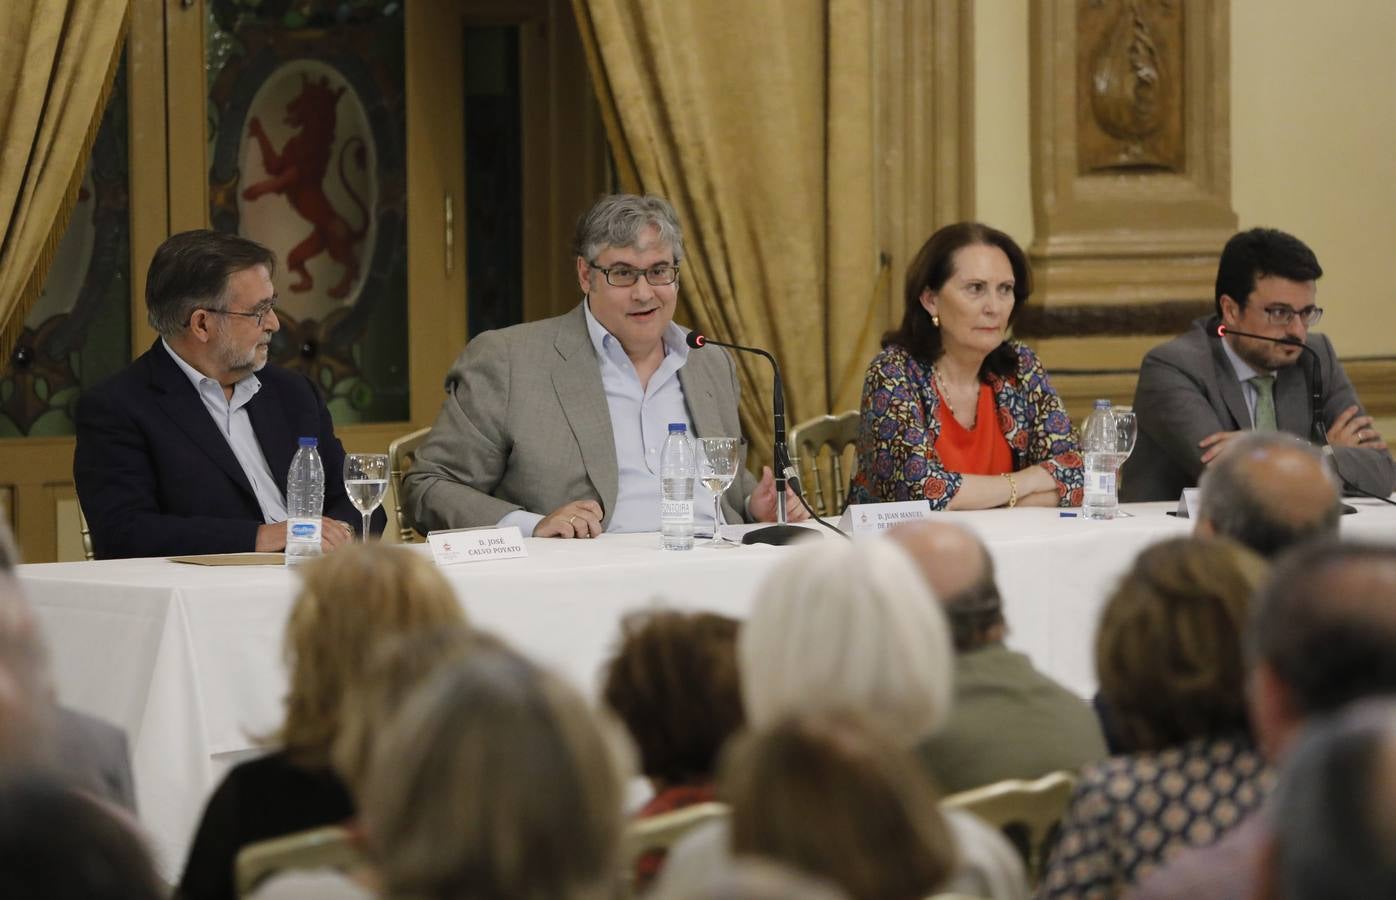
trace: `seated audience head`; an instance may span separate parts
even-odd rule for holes
[[[1339,488],[1321,453],[1307,443],[1283,432],[1252,432],[1233,439],[1234,446],[1206,468],[1201,476],[1197,532],[1201,536],[1220,535],[1236,540],[1270,559],[1289,547],[1310,539],[1336,535],[1341,511]]]
[[[1396,896],[1396,702],[1389,698],[1362,701],[1329,720],[1316,723],[1301,736],[1282,769],[1270,813],[1274,836],[1268,861],[1278,896],[1290,900],[1383,900]]]
[[[1215,286],[1216,316],[1229,328],[1275,338],[1306,339],[1309,326],[1317,321],[1322,311],[1315,308],[1316,280],[1324,274],[1312,250],[1295,236],[1274,229],[1254,228],[1235,235],[1227,242],[1220,257]],[[1253,367],[1263,371],[1273,371],[1296,364],[1301,354],[1297,349],[1234,334],[1224,338],[1240,357]]]
[[[0,897],[65,900],[160,900],[169,894],[155,870],[148,851],[134,830],[134,825],[97,800],[45,776],[32,773],[12,773],[0,779]]]
[[[1396,547],[1331,541],[1305,545],[1284,556],[1256,597],[1247,639],[1252,670],[1250,695],[1253,719],[1261,746],[1271,759],[1281,759],[1296,734],[1311,717],[1334,712],[1353,700],[1396,692]]]
[[[272,282],[276,261],[274,253],[264,246],[241,236],[201,228],[172,235],[157,248],[148,270],[145,290],[149,324],[193,367],[227,386],[262,368],[267,363],[270,336],[280,328],[275,309],[276,294]]]
[[[1251,596],[1265,575],[1265,562],[1241,546],[1225,539],[1177,538],[1144,549],[1108,599],[1098,629],[1095,654],[1101,697],[1111,712],[1118,739],[1130,751],[1156,751],[1197,738],[1247,734],[1243,633]]]
[[[446,664],[429,678],[391,719],[376,744],[361,806],[387,899],[440,900],[465,896],[571,900],[611,897],[618,870],[625,773],[615,736],[589,711],[581,696],[561,681],[508,649],[480,647]]]
[[[1006,629],[992,558],[983,542],[969,530],[951,523],[924,521],[898,526],[889,533],[889,537],[902,545],[917,563],[947,614],[957,653],[964,653],[1003,640]]]
[[[980,376],[990,373],[1005,377],[1018,371],[1018,353],[1000,338],[992,339],[973,333],[973,323],[958,313],[954,298],[970,302],[982,299],[981,292],[1004,287],[1004,301],[1012,304],[1002,324],[1004,330],[1014,322],[1032,290],[1031,274],[1026,254],[1008,234],[978,222],[960,222],[942,227],[930,236],[907,268],[904,294],[905,308],[901,326],[883,336],[882,344],[902,346],[924,364],[934,364],[948,345],[976,346],[985,354]],[[961,286],[955,279],[972,268],[975,275],[986,275]]]
[[[463,626],[466,618],[452,588],[429,559],[400,547],[373,543],[348,546],[304,566],[304,580],[289,617],[285,635],[284,654],[290,675],[284,724],[276,738],[301,766],[328,765],[332,745],[338,735],[346,691],[359,677],[375,643],[389,637],[434,628]]]
[[[723,764],[722,793],[731,805],[731,844],[734,855],[771,859],[831,881],[859,900],[905,900],[929,895],[949,876],[955,865],[956,850],[948,827],[937,809],[938,794],[910,755],[874,724],[850,712],[790,717],[742,737]]]
[[[34,764],[47,756],[53,734],[54,701],[46,647],[41,636],[37,619],[24,598],[14,570],[19,558],[7,525],[0,521],[0,771]]]
[[[710,613],[688,613],[664,610],[630,615],[622,623],[620,645],[607,666],[603,694],[606,703],[620,717],[639,749],[641,770],[659,788],[685,784],[698,785],[711,783],[716,773],[718,755],[729,736],[740,728],[744,721],[736,658],[736,646],[739,624],[735,619]]]
[[[950,708],[953,673],[953,648],[944,614],[910,557],[894,542],[880,539],[859,542],[821,543],[793,550],[763,581],[738,640],[738,660],[747,721],[760,728],[792,714],[854,709],[866,714],[909,747],[931,735],[944,723]]]
[[[338,734],[332,748],[332,760],[335,769],[357,797],[366,781],[373,746],[386,723],[412,692],[444,664],[482,646],[497,647],[500,642],[491,635],[474,631],[462,623],[420,630],[385,638],[372,648],[362,671],[345,695]]]
[[[578,283],[593,317],[633,356],[657,350],[673,318],[678,291],[678,267],[684,256],[683,235],[674,209],[665,199],[651,195],[613,194],[601,198],[579,219],[574,240]]]

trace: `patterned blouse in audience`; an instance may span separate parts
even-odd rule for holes
[[[1127,885],[1133,884],[1172,855],[1187,848],[1208,846],[1262,804],[1274,777],[1250,742],[1243,738],[1203,739],[1161,751],[1114,757],[1085,767],[1063,824],[1061,836],[1037,896],[1047,898],[1108,898],[1118,896]]]

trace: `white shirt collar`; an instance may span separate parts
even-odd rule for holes
[[[215,380],[196,369],[180,356],[168,343],[163,336],[160,341],[166,351],[184,373],[196,390],[200,390],[202,384],[206,382],[213,384],[221,389],[221,385]],[[255,374],[250,374],[235,384],[235,391],[246,384],[255,392],[260,386],[260,382]]]
[[[1275,373],[1259,370],[1253,367],[1237,354],[1229,341],[1224,336],[1220,338],[1224,352],[1232,366],[1238,380],[1244,383],[1259,375],[1267,375]]]

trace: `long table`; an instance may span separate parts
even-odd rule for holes
[[[177,875],[206,797],[229,766],[248,755],[278,725],[287,675],[280,655],[283,628],[296,591],[295,575],[282,567],[204,567],[147,559],[21,566],[18,573],[50,643],[59,695],[65,703],[123,726],[130,736],[141,820],[150,832],[164,873]],[[444,569],[473,623],[500,635],[595,696],[599,671],[625,613],[656,604],[745,616],[763,576],[790,550],[758,546],[672,554],[661,552],[657,535],[607,535],[593,541],[527,540],[528,558],[467,564]],[[1164,514],[1173,504],[1126,505],[1129,516],[1106,522],[1061,517],[1056,510],[1027,509],[937,514],[973,529],[987,542],[996,564],[1012,645],[1029,654],[1038,666],[1085,697],[1095,690],[1091,645],[1101,602],[1140,549],[1156,540],[1189,532],[1190,523]],[[1359,515],[1344,517],[1344,534],[1382,540],[1396,538],[1396,511],[1359,499]]]

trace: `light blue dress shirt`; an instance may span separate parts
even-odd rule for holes
[[[236,383],[231,400],[227,398],[221,385],[192,367],[175,352],[162,337],[162,345],[191,382],[220,433],[224,436],[252,487],[266,524],[284,522],[288,516],[283,489],[276,483],[255,434],[246,405],[261,388],[259,379],[253,373]]]
[[[589,302],[585,307],[586,324],[597,357],[611,421],[618,466],[618,491],[607,532],[656,532],[660,530],[660,456],[670,423],[685,423],[690,440],[695,437],[677,372],[686,363],[689,350],[684,329],[671,322],[663,338],[665,357],[643,388],[635,369],[618,340],[606,330],[590,311]],[[710,532],[713,526],[712,492],[695,482],[694,499],[695,529]],[[509,512],[497,524],[502,527],[516,524],[527,537],[545,516],[524,510]]]
[[[1271,372],[1261,371],[1254,368],[1238,355],[1226,339],[1221,338],[1223,349],[1241,385],[1244,398],[1254,427],[1257,398],[1257,390],[1251,379],[1261,375],[1274,374]]]

